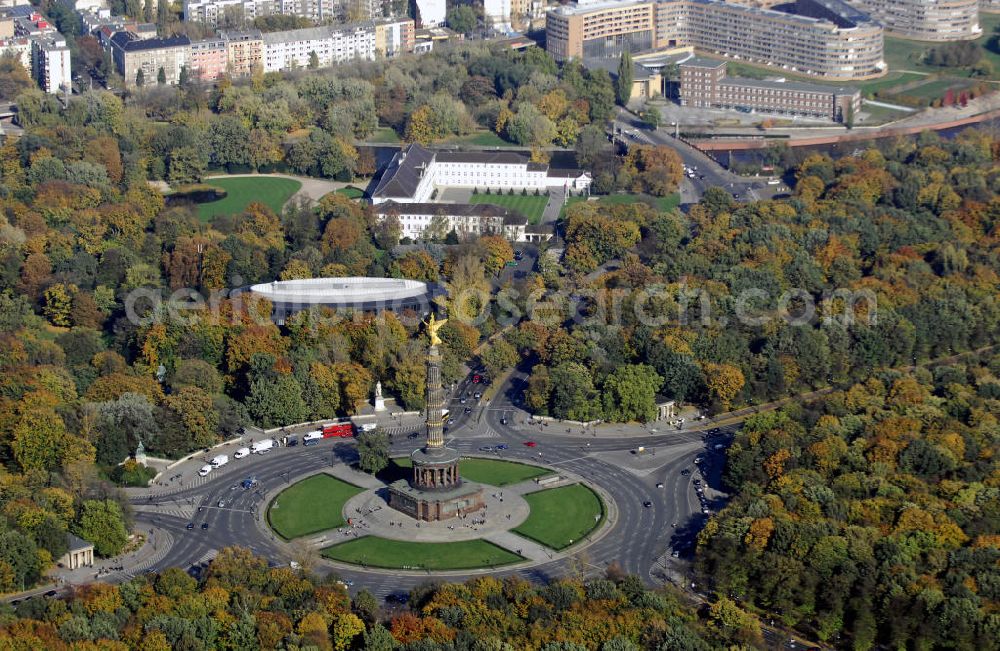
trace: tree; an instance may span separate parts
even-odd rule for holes
[[[159,427],[154,415],[152,406],[145,395],[134,393],[124,393],[118,399],[97,404],[98,417],[96,427],[99,434],[95,443],[97,459],[99,463],[110,466],[120,463],[134,451],[141,440],[155,449],[158,442]]]
[[[604,417],[609,420],[620,422],[636,421],[647,422],[655,420],[657,414],[655,395],[662,385],[663,380],[650,365],[641,364],[623,366],[616,369],[603,381]]]
[[[477,22],[477,18],[475,10],[469,5],[460,4],[452,7],[448,12],[446,20],[449,27],[454,31],[461,34],[469,34],[476,28]]]
[[[498,274],[503,269],[507,262],[513,260],[513,250],[508,240],[502,236],[496,235],[488,235],[480,238],[478,243],[483,251],[483,265],[488,272],[494,275]]]
[[[363,648],[367,651],[393,651],[399,647],[399,644],[389,631],[380,623],[376,622],[364,632],[363,638],[364,644]]]
[[[28,72],[22,64],[18,56],[12,53],[4,53],[0,58],[0,98],[12,100],[24,91],[34,88],[34,84]]]
[[[615,80],[615,95],[617,103],[622,106],[626,106],[631,98],[633,79],[633,64],[631,54],[625,49],[623,49],[620,59],[617,71],[617,76]]]
[[[387,435],[380,431],[360,432],[357,438],[357,446],[359,458],[359,465],[362,470],[374,475],[387,467],[389,459],[389,447]]]
[[[304,421],[308,413],[301,386],[294,376],[287,374],[277,374],[277,378],[271,374],[263,374],[251,382],[246,401],[246,406],[255,423],[264,428],[270,428]]]
[[[164,67],[161,66],[158,71],[157,76],[157,82],[159,85],[163,85],[167,83],[166,75]]]
[[[704,363],[703,368],[706,385],[714,398],[724,410],[728,409],[732,401],[743,388],[745,381],[744,375],[740,369],[729,364]]]
[[[647,106],[642,113],[642,119],[645,125],[652,129],[658,128],[661,122],[661,115],[659,109],[654,106]]]
[[[480,358],[491,378],[497,379],[507,369],[512,367],[518,362],[519,358],[516,349],[501,337],[492,343],[480,354]]]
[[[141,68],[136,72],[135,85],[141,89],[145,83],[145,76],[143,71]]]
[[[76,531],[80,537],[94,544],[96,553],[106,558],[119,554],[126,545],[128,536],[122,511],[118,503],[112,500],[85,500],[82,505]]]

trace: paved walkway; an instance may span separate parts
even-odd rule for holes
[[[550,188],[549,197],[541,218],[541,223],[554,223],[559,217],[560,213],[565,201],[565,192],[563,188]]]

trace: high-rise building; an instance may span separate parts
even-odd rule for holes
[[[446,19],[446,4],[445,0],[415,0],[416,10],[416,14],[415,19],[418,26],[422,28],[436,27],[444,24]]]
[[[697,49],[817,77],[840,80],[873,78],[885,73],[882,26],[840,0],[797,0],[790,9],[780,11],[714,0],[618,0],[607,2],[581,2],[552,9],[547,15],[547,48],[556,59],[619,57],[622,51],[637,52],[651,49],[692,46]]]
[[[70,50],[65,40],[60,34],[53,35],[32,39],[32,72],[35,79],[43,91],[53,94],[69,91],[72,83],[71,58]]]

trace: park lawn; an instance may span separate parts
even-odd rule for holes
[[[642,201],[645,202],[652,202],[657,209],[662,212],[668,212],[678,207],[680,203],[680,197],[679,193],[673,193],[663,197],[654,197],[650,195],[640,194],[616,194],[603,197],[599,199],[599,203],[610,204],[629,204]]]
[[[463,478],[476,482],[497,486],[506,486],[549,474],[551,471],[540,467],[522,463],[496,459],[466,458],[460,461],[460,474]],[[387,478],[409,477],[413,462],[407,457],[398,457],[390,460]]]
[[[342,511],[345,503],[352,497],[362,492],[363,489],[323,473],[306,478],[294,484],[280,493],[270,504],[267,515],[270,526],[283,538],[287,540],[343,526],[345,522]]]
[[[197,208],[199,218],[204,222],[208,222],[217,215],[232,215],[242,213],[251,202],[259,202],[264,204],[277,214],[280,214],[284,205],[301,187],[301,182],[295,179],[255,176],[248,177],[214,178],[206,180],[207,184],[221,188],[227,192],[227,196],[220,200],[199,204]]]
[[[399,143],[400,141],[399,135],[391,128],[387,127],[379,127],[367,140],[372,143],[389,144]]]
[[[580,483],[568,486],[538,491],[523,495],[530,508],[530,515],[514,532],[556,550],[561,550],[580,540],[599,525],[605,516],[603,503],[594,491]]]
[[[363,198],[365,195],[364,191],[358,188],[351,186],[341,188],[335,191],[335,193],[343,195],[353,200]]]
[[[869,115],[864,121],[858,123],[865,125],[875,125],[884,124],[912,114],[910,113],[885,107],[868,104],[864,104],[861,111]]]
[[[481,131],[476,133],[463,136],[458,136],[444,140],[442,144],[459,144],[474,145],[488,147],[512,147],[512,143],[505,141],[492,131]]]
[[[929,103],[937,99],[942,99],[949,88],[954,88],[956,97],[961,90],[969,87],[968,83],[961,80],[951,79],[936,79],[912,88],[902,93],[904,95],[924,99]]]
[[[517,193],[513,195],[486,194],[481,193],[471,195],[470,204],[491,204],[505,207],[520,212],[526,216],[531,224],[539,224],[548,200],[548,196],[542,195],[536,196],[532,194],[524,195]]]
[[[824,80],[784,70],[780,70],[744,62],[736,62],[727,60],[727,74],[732,77],[742,77],[754,79],[774,78],[778,77],[822,85],[844,86],[845,83],[858,88],[864,93],[869,93],[880,91],[918,79],[926,75],[904,71],[891,64],[886,75],[875,79],[845,82]],[[944,69],[925,66],[907,65],[901,67],[911,71],[916,70],[929,73],[934,72],[940,72]],[[888,52],[888,41],[890,37],[886,36],[886,49]],[[726,60],[716,57],[710,57],[719,60]]]
[[[446,543],[428,543],[394,540],[371,536],[366,536],[326,548],[321,552],[324,557],[338,561],[366,566],[395,569],[454,570],[501,566],[522,561],[523,557],[484,540],[459,541]]]
[[[471,481],[500,487],[518,483],[552,473],[548,469],[516,462],[498,460],[474,458],[468,458],[460,461],[460,473],[462,477]]]
[[[884,50],[885,58],[890,70],[913,70],[931,73],[945,73],[949,75],[961,77],[971,77],[971,71],[964,67],[948,68],[928,65],[922,61],[929,50],[935,47],[934,43],[913,41],[887,35],[884,38]],[[972,42],[982,50],[982,56],[992,64],[994,71],[987,79],[1000,79],[1000,55],[986,46],[1000,24],[1000,15],[996,14],[980,13],[979,20],[984,35]]]
[[[872,95],[879,92],[890,91],[895,88],[924,78],[927,76],[914,72],[896,71],[892,71],[880,79],[864,82],[863,88],[866,94]]]

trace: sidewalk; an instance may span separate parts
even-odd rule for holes
[[[98,581],[107,582],[114,582],[127,580],[141,573],[159,561],[171,548],[173,541],[171,534],[165,530],[142,525],[140,532],[137,526],[137,535],[143,536],[142,544],[135,550],[126,554],[107,559],[96,560],[92,567],[83,567],[73,570],[58,568],[49,575],[61,584],[76,585]]]

